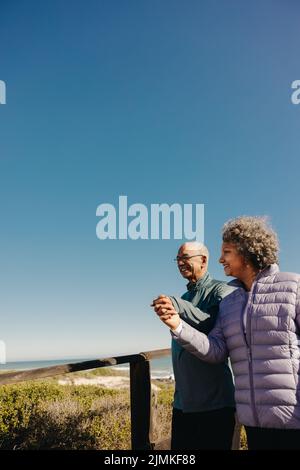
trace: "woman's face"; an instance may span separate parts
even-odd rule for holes
[[[247,264],[244,257],[238,252],[236,247],[234,244],[230,243],[223,242],[221,250],[221,256],[219,262],[223,265],[225,274],[239,279],[243,277]]]

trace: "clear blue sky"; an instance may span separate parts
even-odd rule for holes
[[[127,195],[130,203],[205,203],[205,240],[211,251],[210,271],[215,277],[224,278],[218,262],[221,226],[229,218],[241,215],[269,215],[281,241],[281,269],[300,272],[299,232],[300,106],[291,105],[291,82],[300,78],[299,41],[300,3],[296,0],[281,1],[143,0],[26,0],[0,0],[0,78],[7,84],[7,105],[0,105],[0,155],[1,257],[0,282],[1,340],[6,341],[8,360],[17,360],[74,357],[102,357],[109,354],[129,353],[169,346],[169,331],[156,319],[148,304],[157,293],[182,294],[185,285],[172,262],[179,244],[179,240],[100,240],[96,238],[96,207],[103,202],[117,204],[119,194]]]

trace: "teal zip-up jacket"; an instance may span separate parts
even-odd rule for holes
[[[232,374],[227,361],[219,364],[209,364],[196,357],[183,348],[177,342],[172,339],[172,358],[175,380],[174,408],[180,409],[185,412],[200,412],[235,406],[234,399],[234,388]],[[207,273],[194,284],[189,283],[187,292],[181,297],[170,296],[174,307],[182,319],[201,332],[208,334],[214,326],[219,310],[219,305],[222,299],[234,290],[224,282],[215,280]]]

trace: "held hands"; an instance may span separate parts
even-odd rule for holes
[[[178,314],[174,308],[172,302],[170,298],[164,295],[160,295],[155,299],[154,299],[151,305],[158,316],[159,316],[160,320],[164,322],[170,329],[175,330],[179,326],[180,322],[180,318]]]

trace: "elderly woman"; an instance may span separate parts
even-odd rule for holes
[[[223,240],[221,256],[219,262],[223,265],[225,274],[237,278],[230,283],[238,288],[221,301],[218,319],[214,328],[208,336],[198,331],[182,320],[185,312],[178,313],[170,298],[162,296],[154,300],[155,310],[163,322],[170,327],[172,335],[178,343],[202,360],[213,363],[223,362],[229,354],[235,379],[237,414],[240,422],[245,426],[249,449],[300,449],[300,352],[299,345],[300,323],[300,274],[280,272],[278,266],[278,244],[276,235],[264,218],[254,217],[240,217],[226,223],[223,228]]]

